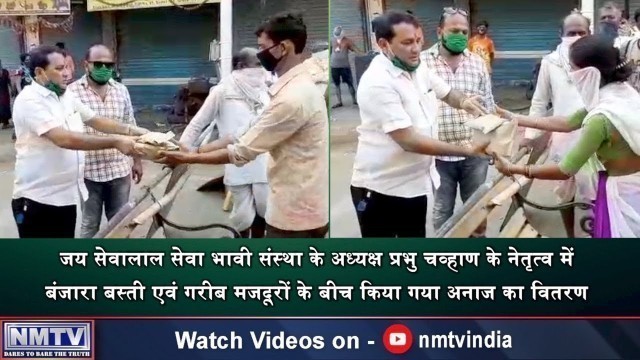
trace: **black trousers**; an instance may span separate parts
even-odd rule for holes
[[[67,206],[55,206],[43,204],[24,198],[21,198],[12,200],[12,211],[17,225],[20,238],[75,238],[76,216],[77,209],[75,205]]]
[[[361,232],[362,238],[426,238],[427,195],[413,198],[403,198],[390,196],[378,193],[367,189],[354,187],[352,185],[351,190],[352,199],[356,210]]]

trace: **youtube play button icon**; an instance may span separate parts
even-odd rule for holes
[[[411,332],[408,327],[403,325],[397,324],[391,326],[387,328],[383,336],[383,342],[386,350],[393,354],[398,355],[403,354],[410,350],[413,342],[413,337]]]

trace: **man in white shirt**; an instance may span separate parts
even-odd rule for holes
[[[70,75],[65,68],[65,59],[61,50],[50,46],[41,46],[31,51],[30,71],[34,81],[19,94],[14,103],[14,121],[17,139],[16,146],[15,180],[13,193],[12,210],[21,238],[74,238],[77,205],[88,197],[84,181],[84,151],[114,148],[127,155],[135,155],[133,138],[124,136],[93,136],[83,134],[83,123],[105,133],[125,135],[140,135],[148,131],[139,128],[127,126],[106,118],[99,117],[70,93],[65,93],[67,80]]]
[[[427,194],[432,193],[432,184],[436,189],[439,185],[439,177],[432,157],[440,155],[463,156],[480,156],[488,144],[463,147],[438,141],[437,98],[455,108],[462,109],[477,116],[486,112],[475,97],[471,98],[452,88],[442,79],[420,62],[421,38],[419,21],[409,13],[389,12],[373,20],[377,42],[382,54],[375,57],[361,79],[358,96],[362,124],[358,127],[359,139],[353,172],[351,191],[363,237],[426,237]]]
[[[550,115],[548,109],[551,104],[553,116],[569,116],[582,109],[584,105],[576,87],[570,80],[569,75],[571,68],[569,57],[569,51],[572,44],[583,36],[589,35],[589,19],[578,13],[572,13],[563,20],[561,41],[556,50],[542,59],[536,87],[531,103],[529,116],[538,117],[544,117]],[[564,155],[567,149],[571,149],[579,136],[579,131],[571,133],[554,133],[551,145],[551,152],[550,157],[558,162]],[[544,133],[539,130],[527,128],[525,132],[526,143],[529,144]]]
[[[220,84],[212,88],[202,107],[188,125],[179,141],[186,147],[193,147],[202,132],[214,119],[218,119],[217,123],[221,139],[241,137],[256,121],[269,103],[268,89],[266,83],[266,72],[257,57],[257,49],[245,48],[232,57],[233,70],[229,77],[222,80]],[[269,189],[267,179],[267,154],[261,154],[254,160],[241,167],[231,164],[225,164],[224,183],[233,196],[233,208],[230,216],[232,225],[245,237],[262,238],[265,233],[265,216]]]

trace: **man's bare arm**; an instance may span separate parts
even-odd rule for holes
[[[463,93],[458,90],[454,89],[452,89],[446,97],[442,99],[442,101],[454,108],[458,109],[462,109],[463,105],[463,103],[467,98]]]
[[[104,133],[109,134],[113,134],[134,136],[138,136],[143,135],[149,132],[148,130],[133,125],[125,124],[118,122],[114,120],[100,117],[96,117],[86,122],[86,124],[98,131]]]
[[[222,149],[224,149],[229,145],[234,143],[234,139],[233,136],[229,136],[221,138],[220,138],[198,148],[196,152],[199,153],[206,153]]]
[[[119,150],[123,150],[130,145],[133,146],[133,140],[125,137],[113,136],[93,136],[77,132],[69,131],[61,127],[56,127],[43,134],[42,136],[50,140],[57,146],[65,149],[74,150],[82,150],[86,151],[95,150],[101,150],[105,149],[116,148]]]
[[[436,156],[461,156],[466,157],[482,155],[484,150],[489,143],[480,145],[470,148],[466,148],[446,143],[420,134],[412,128],[406,128],[393,131],[389,133],[393,140],[401,146],[405,151],[427,155]]]

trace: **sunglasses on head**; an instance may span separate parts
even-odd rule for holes
[[[108,69],[112,69],[115,67],[115,63],[114,62],[110,62],[92,61],[94,62],[90,62],[97,68],[101,68],[103,67]]]
[[[462,9],[451,7],[445,7],[443,10],[443,14],[448,15],[452,15],[459,14],[463,16],[468,17],[468,12]]]

